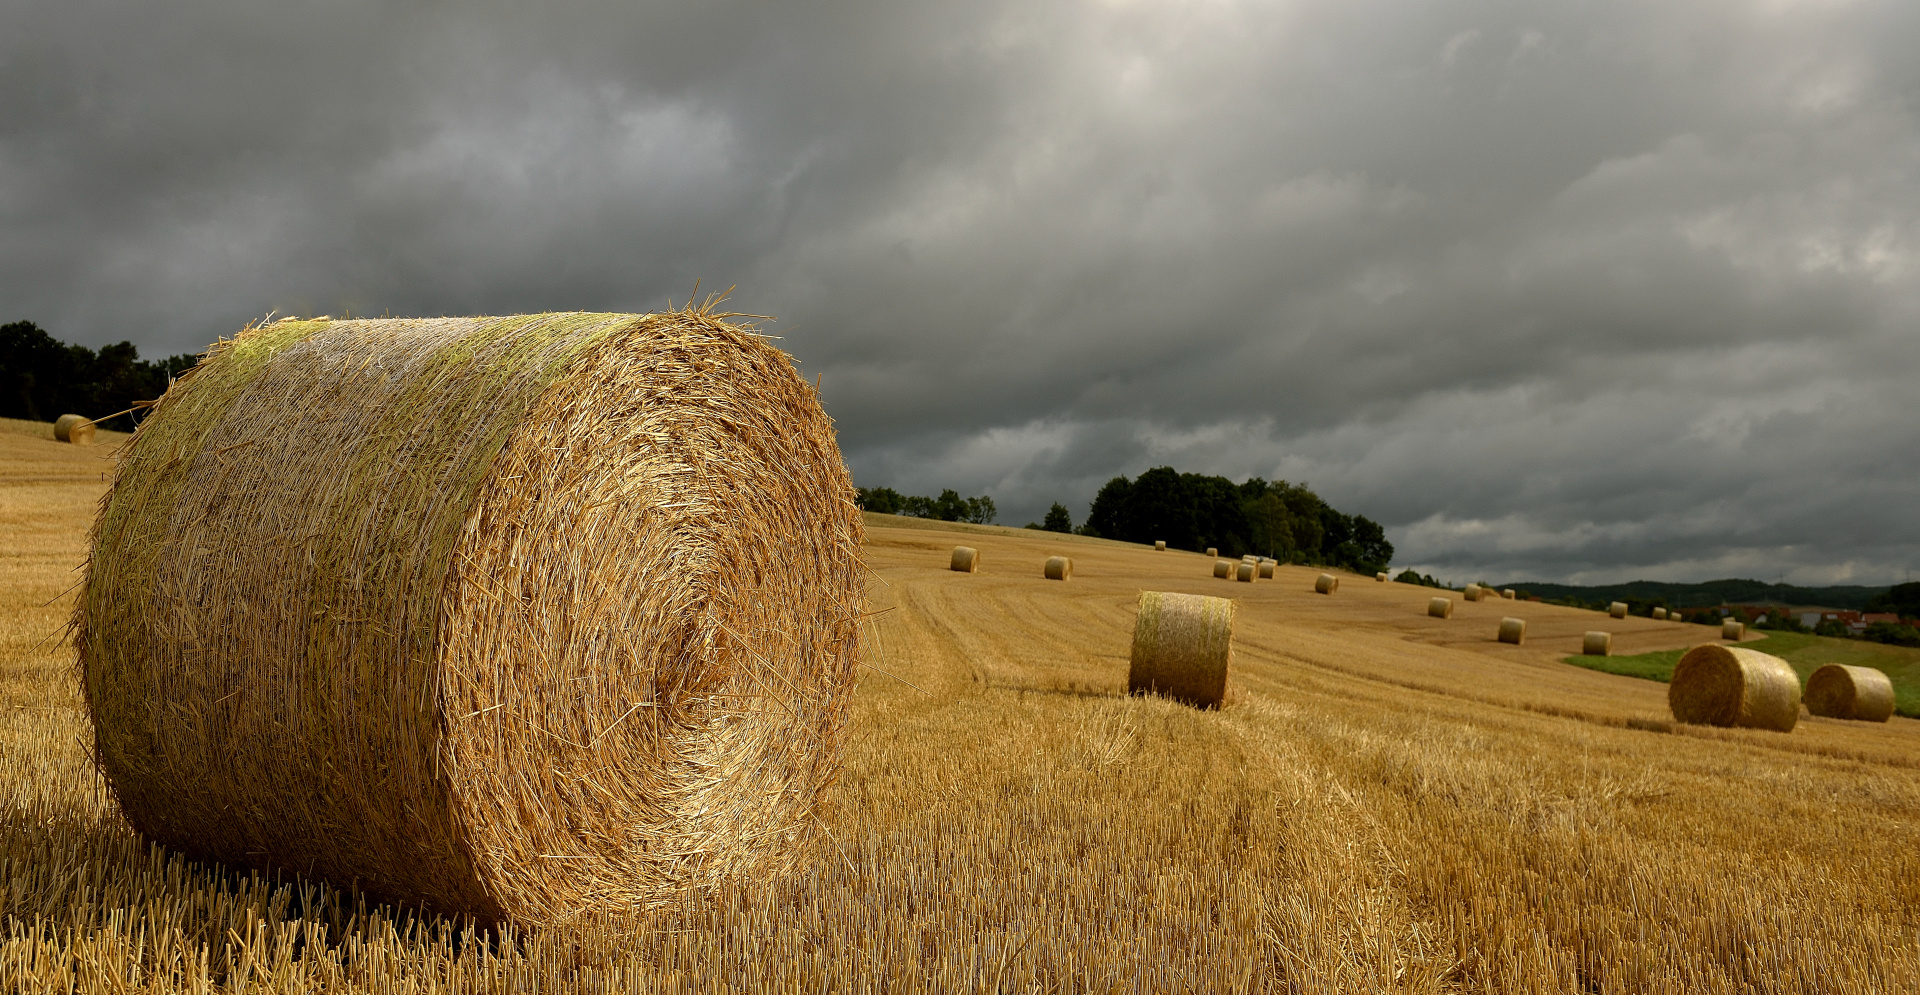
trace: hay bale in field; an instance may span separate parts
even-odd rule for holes
[[[1623,602],[1616,601],[1609,604],[1608,612],[1610,617],[1616,619],[1622,619],[1626,618],[1628,614],[1629,606]]]
[[[1612,633],[1603,631],[1587,631],[1583,636],[1582,651],[1583,655],[1611,656]]]
[[[63,414],[56,420],[53,431],[55,440],[81,446],[92,446],[96,437],[96,425],[91,421],[76,414]]]
[[[958,572],[964,572],[973,573],[978,571],[980,556],[977,548],[961,545],[957,545],[952,551],[950,558],[950,570]]]
[[[812,860],[820,803],[838,769],[838,739],[857,675],[863,525],[829,420],[785,353],[707,308],[658,315],[556,314],[515,317],[281,322],[242,330],[175,383],[134,435],[98,517],[74,630],[96,761],[128,821],[150,839],[198,858],[313,876],[485,922],[548,923],[657,907],[689,887],[778,874]]]
[[[1684,723],[1769,729],[1790,732],[1798,721],[1802,693],[1797,675],[1782,659],[1755,650],[1704,643],[1687,651],[1676,664],[1669,687],[1669,705],[1675,719]]]
[[[1196,595],[1147,591],[1140,594],[1131,652],[1128,684],[1129,694],[1158,694],[1204,707],[1216,707],[1223,701],[1231,659],[1234,606],[1230,600]]]
[[[1216,547],[1208,547],[1205,554],[1209,557],[1218,557],[1218,551]]]
[[[1524,643],[1526,624],[1525,620],[1517,618],[1506,617],[1501,620],[1498,630],[1498,642],[1519,645]]]
[[[1668,618],[1668,609],[1661,607],[1656,607],[1651,610],[1651,617],[1657,620],[1664,620]]]
[[[1336,592],[1340,582],[1338,577],[1330,573],[1322,573],[1316,578],[1315,587],[1316,593],[1330,595]]]
[[[1156,540],[1154,544],[1155,551],[1165,551],[1167,548],[1167,543],[1163,540]]]
[[[1234,566],[1233,562],[1223,559],[1216,559],[1213,569],[1213,574],[1214,578],[1229,579],[1232,577]]]
[[[1744,623],[1739,622],[1728,618],[1722,623],[1721,639],[1732,641],[1739,641],[1744,635]]]
[[[1252,554],[1246,554],[1241,558],[1241,562],[1258,565],[1259,558]]]
[[[1445,619],[1451,619],[1453,612],[1453,599],[1442,597],[1432,597],[1428,602],[1428,616]]]
[[[1877,669],[1836,664],[1828,664],[1816,670],[1807,681],[1804,698],[1809,711],[1815,715],[1843,719],[1877,722],[1887,722],[1895,710],[1895,694],[1889,676]]]
[[[1241,582],[1252,582],[1258,574],[1258,568],[1256,564],[1242,562],[1235,567],[1235,579]]]
[[[1385,572],[1378,572],[1375,578],[1377,582],[1385,582],[1389,580],[1389,575]]]
[[[1073,570],[1071,558],[1062,556],[1052,556],[1045,562],[1044,575],[1046,579],[1063,581],[1071,579]]]
[[[1504,589],[1500,592],[1503,599],[1512,600],[1516,599],[1516,592],[1512,589]]]
[[[1476,602],[1480,600],[1482,596],[1482,590],[1477,584],[1467,584],[1463,591],[1464,600],[1472,602]]]
[[[1277,564],[1273,561],[1265,561],[1260,563],[1258,569],[1259,571],[1258,576],[1263,579],[1270,579],[1274,577],[1275,571]]]

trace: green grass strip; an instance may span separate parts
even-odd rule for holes
[[[1920,719],[1920,650],[1877,643],[1788,632],[1770,632],[1764,641],[1740,644],[1779,657],[1792,666],[1803,682],[1818,668],[1831,663],[1875,668],[1887,674],[1895,689],[1897,714]],[[1676,649],[1635,655],[1606,657],[1581,655],[1565,657],[1563,662],[1588,669],[1666,683],[1684,650]]]

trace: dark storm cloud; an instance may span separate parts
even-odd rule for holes
[[[991,4],[327,5],[325,16],[244,4],[17,4],[0,14],[0,314],[91,344],[131,337],[148,353],[191,349],[263,312],[460,313],[650,307],[735,283],[741,309],[779,315],[786,345],[822,383],[857,478],[913,491],[990,492],[1015,524],[1062,500],[1079,516],[1102,480],[1156,465],[1308,481],[1337,505],[1384,521],[1406,564],[1503,579],[1693,578],[1734,573],[1812,581],[1898,579],[1920,551],[1915,275],[1920,223],[1914,15],[1906,4],[1042,3]]]

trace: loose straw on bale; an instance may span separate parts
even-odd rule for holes
[[[1154,544],[1155,551],[1165,551],[1167,548],[1167,543],[1163,540],[1156,540]]]
[[[1450,598],[1440,597],[1432,597],[1428,603],[1428,616],[1445,619],[1451,619],[1453,612],[1453,602]]]
[[[1583,655],[1598,656],[1611,656],[1612,638],[1611,633],[1603,631],[1587,631],[1583,638],[1582,651]]]
[[[1842,719],[1881,722],[1888,721],[1895,709],[1894,689],[1888,676],[1878,669],[1827,663],[1810,676],[1805,689],[1805,701],[1810,712],[1815,715]]]
[[[1526,626],[1525,620],[1517,618],[1506,617],[1501,620],[1498,631],[1498,641],[1518,645],[1524,642]]]
[[[1627,617],[1629,607],[1625,602],[1614,601],[1609,606],[1609,616],[1615,619],[1623,619]]]
[[[1255,564],[1242,562],[1235,569],[1235,579],[1242,582],[1252,582],[1258,574],[1258,568]]]
[[[822,800],[838,769],[838,738],[857,676],[863,527],[830,421],[786,354],[706,307],[659,315],[551,314],[521,317],[280,322],[246,329],[175,383],[134,435],[99,514],[74,629],[96,761],[128,821],[150,839],[196,858],[306,875],[485,922],[548,923],[655,908],[689,887],[778,874],[812,860]]]
[[[1231,663],[1234,607],[1230,600],[1196,595],[1148,591],[1140,594],[1132,646],[1128,682],[1129,694],[1158,694],[1204,707],[1216,707],[1224,700],[1228,671]]]
[[[1071,579],[1073,570],[1071,558],[1062,556],[1052,556],[1045,562],[1044,575],[1046,579],[1063,581]]]
[[[1233,573],[1234,565],[1230,560],[1218,559],[1215,563],[1213,569],[1213,576],[1217,578],[1230,579]]]
[[[1276,563],[1272,561],[1263,561],[1259,566],[1259,571],[1258,576],[1263,579],[1270,579],[1274,577]]]
[[[94,443],[96,435],[96,426],[94,422],[76,414],[64,414],[59,417],[53,426],[54,437],[59,441],[81,446],[90,446]]]
[[[1331,595],[1337,591],[1340,582],[1338,577],[1329,573],[1321,573],[1314,584],[1316,593]]]
[[[1769,729],[1790,732],[1798,721],[1802,693],[1797,675],[1782,659],[1755,650],[1704,643],[1687,651],[1674,667],[1669,690],[1669,705],[1675,719],[1684,723]]]
[[[958,572],[965,572],[972,573],[977,572],[980,560],[978,549],[962,545],[954,547],[950,559],[950,570]]]
[[[1730,641],[1738,641],[1744,636],[1744,623],[1729,619],[1722,622],[1721,638]]]

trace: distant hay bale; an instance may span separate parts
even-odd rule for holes
[[[1516,599],[1516,592],[1512,589],[1503,589],[1500,596],[1504,599],[1512,600]]]
[[[1477,584],[1467,584],[1463,591],[1463,596],[1466,601],[1476,602],[1480,600],[1482,596],[1482,590]]]
[[[1609,616],[1615,619],[1623,619],[1628,616],[1629,607],[1625,602],[1614,601],[1609,606]]]
[[[1224,579],[1231,579],[1235,565],[1230,561],[1223,559],[1217,559],[1214,565],[1213,572],[1213,577]]]
[[[1429,601],[1427,615],[1438,618],[1449,619],[1453,616],[1453,599],[1443,597],[1432,597]]]
[[[1746,648],[1704,644],[1688,650],[1675,665],[1669,688],[1669,705],[1675,719],[1683,723],[1770,729],[1789,733],[1798,721],[1802,690],[1797,676],[1790,666],[1777,657]]]
[[[977,548],[961,545],[953,548],[950,559],[950,567],[951,571],[973,573],[978,571],[980,556]]]
[[[1259,567],[1255,564],[1242,562],[1235,567],[1235,579],[1241,582],[1252,582],[1258,574]]]
[[[1610,632],[1600,631],[1587,631],[1583,638],[1582,651],[1583,655],[1596,656],[1611,656],[1612,636]]]
[[[688,888],[783,874],[820,856],[819,806],[839,767],[839,736],[858,677],[863,525],[829,418],[786,354],[706,309],[670,313],[284,322],[246,328],[174,384],[134,434],[97,518],[74,630],[95,760],[127,821],[148,839],[194,858],[302,875],[483,922],[566,923],[660,907]]]
[[[1668,610],[1663,607],[1657,607],[1652,609],[1651,617],[1657,620],[1664,620],[1668,618]]]
[[[1517,618],[1507,617],[1501,620],[1498,631],[1498,641],[1518,645],[1524,642],[1526,626],[1525,620]]]
[[[1207,547],[1206,554],[1209,557],[1218,557],[1218,551],[1216,547]]]
[[[1259,558],[1252,554],[1246,554],[1241,558],[1241,562],[1258,565]]]
[[[1128,686],[1130,694],[1158,694],[1203,707],[1216,707],[1223,701],[1232,657],[1233,603],[1227,599],[1196,595],[1147,591],[1140,594],[1131,652]]]
[[[1154,544],[1155,551],[1165,551],[1167,548],[1167,543],[1163,540],[1156,540]]]
[[[1071,558],[1061,556],[1051,556],[1046,562],[1044,568],[1044,575],[1046,579],[1063,581],[1071,579],[1073,570]]]
[[[1385,572],[1378,572],[1375,577],[1377,582],[1385,582],[1389,580],[1389,575]]]
[[[1721,632],[1721,639],[1732,641],[1739,641],[1744,635],[1744,623],[1730,619],[1723,621]]]
[[[1805,689],[1805,701],[1811,714],[1833,718],[1877,722],[1887,722],[1895,710],[1895,693],[1889,677],[1878,669],[1827,663],[1810,676]]]
[[[1276,567],[1276,563],[1272,561],[1263,561],[1258,568],[1259,571],[1258,576],[1263,579],[1270,579],[1274,577]]]
[[[1331,595],[1337,591],[1340,581],[1338,577],[1330,573],[1321,573],[1315,581],[1315,593]]]
[[[81,446],[92,446],[96,437],[96,425],[91,421],[76,414],[64,414],[59,417],[54,425],[54,437],[59,441]]]

